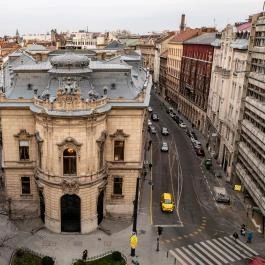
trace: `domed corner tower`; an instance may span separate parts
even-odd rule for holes
[[[106,135],[106,114],[110,109],[105,98],[84,99],[85,89],[89,91],[91,84],[88,77],[84,88],[84,83],[77,74],[81,72],[86,74],[91,72],[87,57],[68,54],[64,56],[58,56],[52,59],[53,68],[49,71],[51,80],[57,87],[55,98],[34,98],[36,123],[36,130],[38,134],[38,161],[36,171],[36,180],[40,197],[40,212],[47,228],[55,232],[73,232],[88,233],[96,229],[98,225],[102,220],[104,215],[104,194],[107,181],[107,169],[104,156],[104,151]],[[79,82],[83,82],[83,88],[79,87]]]

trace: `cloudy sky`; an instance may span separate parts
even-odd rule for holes
[[[145,33],[153,31],[159,31],[167,29],[174,30],[179,27],[181,13],[186,13],[186,24],[191,27],[210,26],[216,25],[220,30],[225,24],[245,20],[249,15],[262,11],[264,0],[99,0],[95,1],[87,0],[10,0],[1,2],[0,27],[0,36],[7,35],[13,35],[18,28],[20,34],[35,33],[45,33],[56,27],[58,31],[75,31],[88,28],[89,31],[99,31],[103,32],[107,30],[126,29],[134,33]]]

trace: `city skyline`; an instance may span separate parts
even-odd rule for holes
[[[146,33],[154,31],[171,30],[179,29],[180,17],[183,12],[186,16],[186,25],[190,27],[215,26],[221,30],[227,23],[233,23],[247,19],[249,15],[262,11],[263,1],[259,0],[247,1],[249,0],[231,0],[227,9],[228,1],[218,2],[218,3],[207,0],[200,1],[200,5],[196,4],[196,0],[190,0],[174,2],[167,0],[163,1],[159,0],[141,2],[137,0],[133,2],[125,3],[120,0],[115,0],[110,3],[104,0],[99,2],[91,3],[87,3],[83,0],[79,0],[77,5],[67,1],[63,6],[50,0],[34,2],[30,0],[22,2],[16,0],[12,2],[4,2],[2,5],[3,12],[1,17],[0,30],[0,35],[14,35],[17,28],[20,34],[30,34],[50,32],[51,28],[56,28],[58,32],[65,31],[77,31],[81,29],[86,29],[97,32],[111,31],[119,29],[125,29],[135,33]],[[10,14],[15,18],[10,21]],[[3,23],[4,21],[8,21],[8,23]]]

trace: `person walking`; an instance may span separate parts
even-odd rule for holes
[[[240,232],[242,236],[245,236],[246,234],[246,227],[244,223],[243,225],[242,223]]]
[[[86,251],[88,250],[84,250],[83,252],[82,259],[84,261],[86,261],[88,252]]]
[[[239,237],[237,233],[238,232],[234,232],[233,236],[234,238],[234,240],[237,244],[237,240]]]

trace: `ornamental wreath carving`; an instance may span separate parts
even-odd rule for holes
[[[64,194],[68,194],[70,195],[75,194],[79,192],[79,184],[77,180],[73,179],[64,179],[62,182],[62,190]]]

